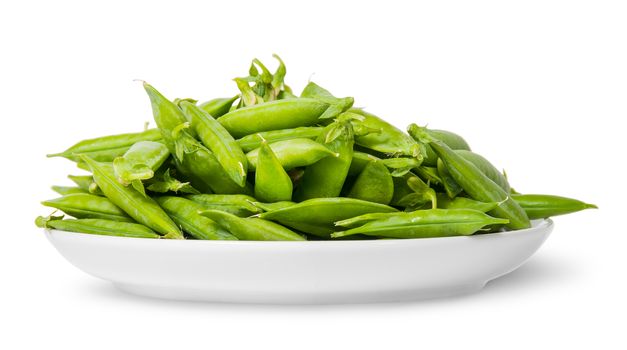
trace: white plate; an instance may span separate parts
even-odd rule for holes
[[[89,274],[112,282],[120,290],[139,295],[171,299],[221,302],[256,303],[346,303],[396,301],[455,295],[479,290],[489,281],[512,271],[521,265],[541,246],[552,230],[552,220],[538,220],[530,229],[508,232],[461,237],[357,241],[263,242],[255,241],[203,241],[161,240],[104,236],[46,230],[48,239],[68,261]]]

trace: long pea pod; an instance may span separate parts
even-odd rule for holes
[[[60,153],[50,154],[46,156],[51,157],[64,157],[78,162],[77,154],[85,154],[98,161],[112,161],[112,159],[125,153],[127,149],[131,147],[134,143],[141,141],[158,141],[162,139],[161,132],[157,129],[150,129],[137,133],[131,133],[112,135],[80,141],[64,151]]]
[[[76,186],[52,186],[51,189],[58,194],[62,195],[63,196],[70,194],[89,194],[89,191],[88,191]]]
[[[43,228],[54,229],[64,231],[90,234],[136,238],[150,238],[157,239],[162,237],[149,228],[143,225],[135,223],[123,222],[99,219],[70,219],[62,220],[61,218],[51,217],[44,218],[40,216],[36,220],[36,226]]]
[[[465,150],[470,151],[471,149],[467,142],[459,135],[453,132],[445,130],[431,129],[426,129],[426,131],[430,136],[439,140],[443,142],[448,145],[451,149],[456,150]],[[428,166],[436,166],[438,158],[437,154],[433,151],[428,144],[424,146],[426,151],[425,155],[424,164]]]
[[[382,204],[389,204],[393,198],[394,188],[393,178],[385,165],[380,161],[371,161],[364,169],[355,181],[347,197],[359,199]]]
[[[245,136],[237,140],[237,142],[244,152],[249,152],[261,146],[262,138],[266,140],[269,143],[273,143],[279,141],[307,138],[312,140],[317,138],[322,132],[324,128],[322,127],[310,126],[312,127],[301,127],[289,129],[273,130]]]
[[[108,199],[124,211],[137,222],[146,226],[163,235],[167,235],[169,238],[182,239],[183,235],[178,227],[159,206],[154,200],[149,197],[143,195],[131,187],[127,187],[119,183],[116,178],[111,164],[102,164],[92,160],[87,156],[81,156],[81,160],[89,166],[92,172],[95,181]]]
[[[456,182],[450,174],[444,163],[441,159],[437,159],[437,169],[438,175],[445,190],[449,198],[454,198],[462,192],[463,192],[463,188]]]
[[[281,201],[270,203],[266,203],[254,201],[251,204],[265,212],[265,211],[269,211],[276,210],[288,207],[296,204],[296,202],[288,201]]]
[[[423,129],[412,123],[408,128],[410,135],[421,141],[429,144],[446,166],[453,179],[459,184],[470,197],[476,200],[484,202],[499,202],[498,206],[489,213],[499,218],[508,219],[509,223],[506,226],[511,229],[522,229],[530,227],[530,222],[525,212],[518,203],[513,200],[505,190],[488,178],[481,170],[458,154],[443,142],[433,138],[426,133]]]
[[[60,210],[69,215],[79,219],[87,218],[100,219],[104,219],[122,222],[134,222],[134,220],[107,198],[86,193],[77,193],[73,194],[67,194],[62,197],[42,202],[43,205]]]
[[[252,203],[257,200],[251,196],[234,194],[230,195],[210,194],[199,194],[197,195],[189,195],[185,197],[190,200],[197,203],[206,209],[213,209],[228,212],[238,216],[245,217],[260,213],[263,211]]]
[[[296,200],[300,201],[313,198],[330,197],[338,197],[344,184],[350,168],[353,156],[354,136],[353,128],[350,119],[340,116],[332,123],[328,125],[316,140],[318,143],[323,144],[330,150],[338,154],[338,157],[326,157],[308,166],[305,170],[303,177],[295,194]]]
[[[476,153],[466,150],[455,150],[455,152],[473,164],[479,169],[490,179],[498,185],[505,191],[510,194],[511,189],[510,185],[507,179],[503,173],[502,173],[484,157]]]
[[[415,172],[416,176],[417,175],[424,181],[434,185],[442,184],[443,182],[440,176],[437,168],[423,165],[422,165],[412,170]]]
[[[196,239],[205,240],[237,240],[237,238],[208,218],[199,214],[199,211],[205,209],[201,205],[185,198],[170,196],[164,196],[156,198],[157,203],[161,206],[174,222],[178,225],[187,233]]]
[[[381,216],[374,220],[366,222],[364,225],[336,232],[330,236],[334,238],[347,236],[355,234],[363,234],[371,236],[394,238],[424,238],[458,236],[470,235],[489,225],[504,224],[508,223],[508,219],[496,218],[492,217],[480,211],[469,209],[430,209],[428,210],[418,210],[407,213],[397,213],[391,214],[387,217]]]
[[[575,199],[553,195],[535,194],[511,194],[511,196],[525,211],[530,219],[539,219],[572,213],[587,209],[598,209],[596,205],[583,202]]]
[[[257,218],[242,218],[226,212],[215,210],[200,211],[200,215],[207,217],[215,222],[223,228],[241,240],[272,241],[276,240],[289,241],[302,241],[306,239],[290,230],[278,224],[265,220]]]
[[[334,96],[327,90],[313,82],[309,82],[303,90],[301,94],[301,98],[313,98],[328,104],[329,106],[319,118],[322,119],[328,119],[335,118],[352,107],[355,99],[352,97],[338,98]]]
[[[193,104],[183,100],[179,105],[185,115],[191,122],[192,127],[204,145],[210,149],[224,170],[235,183],[242,187],[245,185],[247,172],[247,160],[245,155],[235,140],[223,126],[210,115]]]
[[[317,123],[318,119],[329,106],[329,105],[314,99],[306,98],[291,99],[279,100],[237,109],[226,114],[217,120],[229,131],[233,137],[240,138],[252,134],[272,130],[286,129],[307,126],[311,126]]]
[[[169,157],[170,153],[167,147],[161,143],[149,141],[141,141],[136,143],[121,157],[114,159],[113,164],[114,172],[119,182],[125,186],[132,185],[139,193],[146,194],[142,180],[147,180],[153,178],[155,171],[161,167]]]
[[[198,105],[199,108],[209,114],[214,118],[218,118],[227,113],[228,113],[233,104],[233,103],[241,96],[237,95],[229,98],[218,98],[207,101]]]
[[[256,168],[255,177],[254,193],[256,198],[261,201],[268,202],[288,201],[292,199],[293,184],[291,178],[286,172],[275,154],[265,141],[264,141],[259,149]]]
[[[321,144],[309,139],[293,139],[289,140],[280,141],[269,144],[269,146],[272,150],[283,167],[288,170],[298,167],[307,166],[312,164],[328,156],[338,157],[339,155]],[[249,164],[250,169],[255,170],[259,151],[258,148],[246,154]]]
[[[459,196],[454,198],[451,198],[446,195],[439,194],[437,197],[437,207],[441,209],[471,209],[480,211],[484,212],[488,212],[492,210],[500,204],[496,202],[489,202],[489,203],[477,201],[470,198],[462,197]]]

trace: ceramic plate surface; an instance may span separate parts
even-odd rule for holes
[[[179,300],[250,303],[350,303],[396,301],[448,296],[480,290],[489,281],[512,271],[524,263],[544,242],[552,230],[554,223],[550,220],[533,221],[533,228],[517,231],[460,237],[356,241],[322,241],[288,242],[163,240],[102,236],[51,230],[46,230],[47,237],[62,255],[75,266],[89,274],[112,282],[120,290],[138,295]]]

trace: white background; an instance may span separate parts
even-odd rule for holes
[[[196,2],[58,2],[17,1],[0,5],[0,82],[2,225],[0,239],[0,349],[95,349],[288,348],[297,349],[378,348],[480,348],[485,349],[574,348],[625,349],[627,240],[625,229],[625,119],[627,112],[627,12],[622,1],[443,1],[356,3],[340,2]],[[49,213],[38,202],[55,196],[48,186],[69,183],[65,175],[76,170],[63,159],[46,159],[44,154],[62,150],[81,138],[139,130],[151,117],[149,103],[137,79],[147,80],[168,96],[204,99],[235,94],[233,77],[245,75],[251,58],[258,57],[274,67],[270,54],[279,53],[288,65],[287,83],[299,92],[310,77],[339,96],[354,96],[357,104],[403,127],[412,122],[460,132],[477,151],[507,170],[511,182],[518,191],[566,195],[598,204],[601,209],[556,219],[555,232],[533,258],[518,271],[490,283],[481,293],[460,297],[400,304],[288,307],[225,305],[160,301],[129,296],[71,266],[57,253],[33,224],[34,216]]]

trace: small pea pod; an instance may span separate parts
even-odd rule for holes
[[[262,142],[260,136],[269,143],[286,140],[306,138],[314,140],[321,134],[324,128],[312,126],[313,127],[300,127],[291,129],[273,130],[245,136],[242,138],[237,140],[237,142],[244,152],[249,152],[260,147]]]
[[[85,218],[104,219],[122,222],[134,222],[134,220],[107,198],[86,193],[75,193],[66,195],[62,197],[42,202],[42,205],[58,209],[69,215],[80,219]]]
[[[265,141],[264,141],[259,149],[255,177],[254,193],[256,198],[262,201],[267,202],[287,201],[291,200],[293,187],[292,181],[289,175],[288,175],[272,150]]]
[[[204,209],[213,209],[228,212],[238,216],[244,217],[260,213],[263,211],[251,203],[256,202],[256,199],[247,195],[236,195],[238,194],[231,195],[209,194],[200,194],[196,195],[188,195],[186,198],[201,205]]]
[[[217,120],[235,137],[240,138],[252,134],[272,130],[286,129],[307,126],[311,126],[317,123],[318,119],[330,105],[314,99],[306,98],[291,99],[279,100],[237,109],[226,114]]]
[[[315,141],[308,139],[294,139],[290,140],[280,141],[268,144],[285,170],[289,170],[298,167],[307,166],[313,164],[321,159],[329,156],[338,157],[339,155],[321,144]],[[259,149],[258,148],[246,154],[249,164],[250,169],[255,170],[256,168]]]
[[[101,235],[137,238],[151,238],[156,239],[161,237],[149,228],[141,224],[98,219],[71,219],[63,220],[57,217],[48,217],[46,218],[39,216],[35,222],[38,227],[72,232]]]
[[[499,218],[508,219],[507,227],[511,229],[522,229],[530,227],[530,222],[525,212],[518,203],[513,200],[505,190],[491,180],[478,168],[473,164],[465,159],[454,151],[443,142],[433,138],[426,133],[423,129],[412,123],[408,129],[409,133],[418,140],[428,143],[444,163],[453,178],[464,190],[472,199],[484,202],[498,202],[499,204],[495,209],[489,212],[494,216]]]
[[[489,203],[477,201],[469,198],[463,197],[456,197],[452,199],[446,195],[437,195],[437,202],[438,208],[443,209],[471,209],[480,211],[484,212],[488,212],[494,209],[500,203],[494,202],[489,202]]]
[[[98,161],[112,161],[115,157],[120,156],[126,152],[134,143],[141,141],[158,141],[162,139],[161,132],[157,129],[149,129],[139,133],[131,133],[112,135],[80,141],[66,150],[60,153],[46,155],[49,157],[64,157],[74,161],[78,161],[77,154],[85,154]]]
[[[298,201],[314,198],[331,197],[338,197],[345,182],[353,157],[354,133],[350,119],[340,116],[332,123],[328,125],[316,140],[318,143],[323,144],[330,150],[337,153],[338,157],[326,157],[308,166],[305,171],[295,196]]]
[[[212,220],[241,240],[268,241],[302,241],[306,239],[290,230],[278,224],[258,218],[241,218],[229,213],[217,210],[200,211],[200,214]]]
[[[365,134],[360,136],[356,136],[355,141],[360,146],[390,155],[401,155],[413,157],[422,160],[423,156],[420,145],[408,135],[402,131],[378,117],[362,110],[353,108],[348,111],[363,117],[361,121],[355,121],[354,123],[361,126],[378,131]]]
[[[70,194],[89,194],[89,192],[79,187],[73,186],[52,186],[51,189],[55,192],[63,196]]]
[[[430,129],[425,130],[430,136],[439,140],[443,142],[448,145],[451,149],[456,150],[465,150],[469,151],[471,150],[467,142],[459,135],[455,133],[446,130]],[[428,144],[425,147],[426,155],[424,160],[424,164],[430,166],[436,166],[438,158],[437,154],[433,151]]]
[[[228,113],[233,104],[240,96],[236,94],[236,96],[228,98],[218,98],[207,101],[199,105],[198,107],[210,115],[214,118],[218,118],[227,113]]]
[[[363,225],[343,231],[339,231],[332,234],[332,238],[343,237],[358,234],[390,238],[419,238],[442,237],[470,235],[489,225],[504,224],[508,223],[508,219],[496,218],[492,217],[480,211],[468,209],[430,209],[428,210],[418,210],[407,213],[394,213],[387,216],[381,215],[377,219],[367,222]]]
[[[174,222],[178,225],[187,233],[197,239],[204,240],[237,240],[237,238],[208,218],[200,215],[198,212],[204,209],[201,205],[185,198],[170,196],[164,196],[156,198],[157,203],[161,206]]]
[[[121,157],[116,158],[113,162],[114,172],[119,182],[125,186],[131,185],[139,192],[145,195],[145,191],[142,180],[147,180],[153,178],[155,171],[161,167],[168,158],[170,154],[167,147],[161,143],[149,141],[141,141],[136,143]]]
[[[182,233],[178,227],[159,206],[154,200],[141,194],[132,188],[121,185],[116,178],[112,166],[108,164],[95,162],[87,156],[81,156],[81,160],[87,164],[91,169],[95,181],[108,199],[124,211],[137,222],[146,226],[163,235],[168,235],[169,238],[182,239],[183,237]]]
[[[380,161],[373,161],[368,164],[357,178],[347,196],[348,197],[359,199],[382,204],[389,204],[393,197],[394,189],[393,179],[387,167]]]
[[[329,107],[319,118],[323,120],[335,118],[349,109],[353,106],[354,101],[353,97],[338,98],[334,96],[327,90],[313,82],[309,82],[302,92],[301,95],[302,98],[313,98],[328,104]]]
[[[575,199],[553,195],[533,194],[512,194],[511,196],[525,211],[530,219],[539,219],[572,213],[587,209],[597,209],[598,207],[593,204],[589,204]]]

